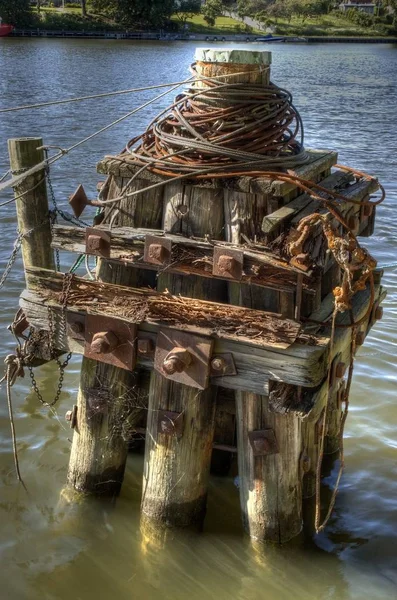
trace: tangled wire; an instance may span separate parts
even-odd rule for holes
[[[159,114],[149,125],[143,134],[130,140],[126,147],[129,162],[138,166],[150,166],[150,170],[158,174],[172,177],[187,172],[193,177],[206,171],[206,177],[213,177],[217,171],[222,171],[222,176],[235,176],[256,169],[296,167],[307,162],[308,156],[303,147],[303,129],[301,117],[292,102],[292,94],[274,84],[262,85],[239,83],[223,83],[206,77],[200,76],[185,92],[178,95],[173,104]],[[195,74],[195,65],[191,69]]]

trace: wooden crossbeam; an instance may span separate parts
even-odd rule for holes
[[[152,269],[162,273],[167,272],[229,280],[225,275],[213,274],[213,256],[215,248],[220,247],[240,250],[243,255],[243,274],[240,282],[252,284],[282,291],[294,292],[297,286],[299,271],[281,259],[264,250],[258,250],[259,246],[247,247],[234,245],[226,242],[187,238],[179,235],[166,234],[160,230],[135,229],[131,227],[120,227],[108,231],[111,238],[110,259],[117,262],[139,268]],[[53,239],[52,246],[58,249],[78,253],[86,253],[85,230],[77,227],[58,225],[53,227]],[[146,235],[153,235],[169,240],[172,244],[172,253],[169,263],[165,265],[154,265],[144,261],[144,248]],[[310,294],[316,291],[308,273],[303,276],[303,289]],[[97,226],[98,230],[107,231],[106,227]]]
[[[329,328],[317,328],[316,334],[300,334],[295,342],[286,349],[255,344],[255,340],[247,341],[243,338],[229,337],[218,337],[216,332],[211,333],[215,337],[213,354],[232,353],[238,374],[212,378],[212,383],[227,388],[268,395],[268,380],[274,380],[298,386],[315,388],[321,384],[327,376],[329,360],[339,351],[346,359],[350,350],[351,329],[338,330],[331,357],[329,351]],[[64,352],[72,351],[82,355],[84,350],[84,342],[67,337],[61,325],[61,313],[59,301],[48,299],[48,287],[54,286],[57,295],[60,290],[61,276],[52,272],[34,269],[29,272],[30,280],[35,287],[34,291],[25,289],[20,299],[20,306],[25,312],[31,325],[45,331],[49,330],[48,309],[49,305],[56,315],[57,331],[57,349]],[[362,317],[368,309],[370,295],[368,289],[354,296],[353,309],[356,320]],[[141,336],[151,339],[154,345],[160,324],[143,321],[138,325],[138,340]],[[99,312],[94,302],[88,302],[83,306],[70,305],[67,310],[83,315],[88,312]],[[138,366],[149,370],[153,369],[153,361],[150,357],[138,356]],[[212,335],[208,330],[187,325],[187,330],[197,334]],[[383,290],[376,284],[376,299],[382,298]],[[42,279],[50,274],[47,286],[41,285]],[[133,319],[112,312],[113,315],[128,321]],[[109,314],[108,307],[103,307],[103,314]],[[348,314],[339,316],[338,320],[348,318]],[[329,314],[325,309],[324,316]]]
[[[191,185],[203,187],[231,189],[241,192],[267,194],[281,197],[296,189],[296,185],[279,180],[262,177],[253,177],[247,176],[224,179],[192,180],[186,180],[186,185]],[[294,174],[302,178],[318,182],[322,177],[337,161],[337,152],[326,150],[317,150],[307,149],[309,159],[307,163],[294,169]],[[107,156],[97,164],[97,170],[99,174],[113,175],[117,177],[130,178],[137,173],[138,167],[130,163],[128,152],[114,156]],[[146,182],[146,185],[150,185],[164,180],[165,179],[147,170],[139,175],[139,179]],[[172,178],[168,178],[171,183]]]

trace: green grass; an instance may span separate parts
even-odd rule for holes
[[[337,17],[331,14],[315,18],[307,18],[303,24],[301,19],[294,16],[289,23],[286,19],[279,19],[273,22],[277,29],[277,33],[285,35],[316,36],[369,36],[367,37],[384,35],[380,26],[379,31],[376,26],[372,27],[362,27],[343,17]]]
[[[224,16],[217,18],[214,27],[210,27],[204,20],[203,15],[195,15],[187,21],[190,33],[206,33],[214,35],[248,33],[244,30],[244,26],[241,22],[229,17]],[[171,19],[173,22],[180,23],[180,22],[175,14]],[[252,33],[257,34],[261,31],[253,29]]]

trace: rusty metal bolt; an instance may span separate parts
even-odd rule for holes
[[[117,336],[111,331],[107,331],[94,334],[91,344],[91,352],[98,354],[106,354],[112,352],[119,344],[119,340]]]
[[[217,265],[219,270],[227,272],[232,274],[236,266],[236,261],[233,257],[225,255],[220,255],[218,259]]]
[[[68,410],[65,414],[65,420],[69,422],[73,421],[72,420],[73,415],[73,411],[72,410]]]
[[[373,206],[370,204],[365,204],[363,207],[363,215],[364,217],[368,217],[372,215],[373,210]]]
[[[84,325],[83,323],[79,321],[76,321],[69,324],[69,327],[72,333],[77,334],[82,334],[84,331]]]
[[[364,331],[360,331],[358,332],[357,332],[355,341],[357,346],[360,346],[364,343],[365,339],[365,333]]]
[[[360,222],[359,218],[357,216],[353,215],[352,215],[348,218],[348,222],[347,223],[349,227],[353,232],[357,232],[359,228]]]
[[[182,218],[186,216],[188,214],[189,210],[187,206],[183,204],[181,204],[177,206],[177,213],[180,218]]]
[[[148,339],[144,338],[146,339],[138,339],[137,344],[137,350],[139,354],[143,355],[147,355],[153,353],[154,349],[154,345],[152,341],[153,340]]]
[[[181,373],[191,364],[192,360],[192,356],[186,349],[177,347],[170,351],[164,360],[163,365],[163,369],[168,375],[172,375],[178,372]]]
[[[77,423],[77,412],[78,408],[77,405],[73,405],[73,409],[72,410],[68,410],[65,415],[65,419],[70,423],[70,427],[73,429],[76,427]]]
[[[344,362],[340,362],[336,365],[335,370],[335,377],[339,379],[343,377],[346,371],[346,365]]]
[[[227,365],[226,361],[221,357],[217,357],[211,360],[211,369],[217,372],[222,372],[226,370]]]
[[[308,473],[310,469],[311,465],[311,460],[309,456],[306,453],[302,456],[301,461],[301,468],[303,473]]]
[[[375,314],[374,315],[376,320],[378,320],[382,319],[383,315],[383,307],[378,306],[375,310]]]
[[[149,245],[148,254],[150,259],[155,260],[160,262],[164,262],[166,259],[168,254],[165,248],[160,244],[151,244]]]
[[[267,454],[271,451],[272,447],[270,442],[267,438],[263,437],[258,437],[254,439],[253,440],[254,453],[258,455],[263,455]]]
[[[100,251],[102,248],[103,242],[103,238],[99,235],[94,234],[90,234],[87,239],[87,250],[90,251]]]

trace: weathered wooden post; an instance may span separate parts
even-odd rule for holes
[[[15,188],[16,206],[19,232],[24,236],[22,242],[22,255],[26,274],[26,267],[40,267],[50,269],[55,269],[54,255],[51,245],[51,233],[49,209],[46,185],[45,169],[31,175]],[[8,140],[8,145],[10,164],[13,175],[19,175],[45,160],[42,138],[18,138]]]
[[[205,513],[208,479],[215,425],[214,420],[216,389],[210,387],[203,391],[169,380],[153,372],[150,391],[142,507],[144,517],[169,525],[184,526],[202,522]],[[166,187],[163,222],[163,230],[214,239],[225,239],[224,192],[222,188],[210,189],[171,184]],[[196,67],[198,74],[208,77],[237,74],[227,78],[226,82],[269,82],[268,67],[270,56],[269,52],[225,51],[198,51],[196,53]],[[215,280],[204,281],[199,277],[167,276],[161,278],[158,288],[168,289],[186,296],[225,301],[227,283]],[[189,344],[189,340],[176,340],[169,340],[169,351],[174,346]],[[205,84],[199,80],[195,85],[202,88]],[[194,349],[195,341],[193,337],[190,342]],[[167,432],[166,419],[170,425]]]

